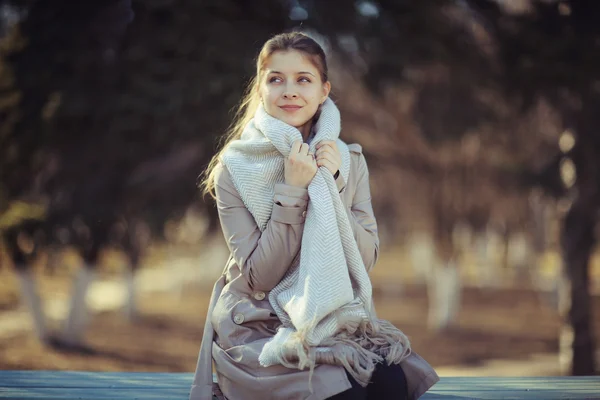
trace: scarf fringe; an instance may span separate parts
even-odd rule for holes
[[[307,334],[311,329],[305,329],[293,333],[286,344],[286,348],[278,356],[278,362],[288,368],[301,369],[299,370],[309,369],[309,389],[313,393],[312,378],[315,367],[320,364],[326,364],[343,366],[348,372],[361,386],[366,387],[369,383],[373,372],[377,363],[398,364],[408,357],[411,353],[411,346],[408,338],[404,333],[387,321],[375,319],[375,322],[367,320],[357,324],[351,323],[336,335],[326,339],[316,347],[307,344]]]

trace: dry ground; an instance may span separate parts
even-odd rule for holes
[[[390,292],[389,287],[394,285],[385,271],[385,261],[381,267],[384,273],[373,276],[376,307],[380,317],[391,321],[406,332],[413,344],[413,348],[434,366],[454,373],[451,367],[482,368],[491,360],[505,360],[500,375],[536,375],[536,371],[513,367],[516,363],[525,362],[533,356],[541,354],[547,355],[544,362],[553,364],[544,369],[542,374],[559,374],[558,365],[552,355],[558,351],[558,333],[560,320],[556,310],[541,301],[539,294],[528,288],[464,289],[462,297],[462,306],[456,327],[442,334],[435,334],[426,330],[427,300],[425,286],[417,284],[405,284],[401,290]],[[118,310],[99,312],[92,317],[86,337],[90,349],[84,353],[69,352],[45,347],[38,343],[30,330],[24,329],[7,336],[0,335],[0,369],[124,371],[153,371],[190,372],[194,370],[210,293],[210,284],[205,284],[201,290],[198,285],[189,285],[180,297],[166,291],[141,293],[139,297],[140,317],[132,324],[126,321]],[[0,326],[10,320],[2,317],[15,314],[18,306],[18,295],[9,278],[10,271],[0,269]],[[69,281],[66,276],[43,279],[42,290],[46,298],[66,297]],[[596,338],[600,339],[600,296],[594,296],[594,315]]]
[[[194,371],[209,293],[192,293],[187,291],[181,300],[170,294],[154,294],[140,298],[141,316],[132,326],[116,311],[99,313],[93,317],[87,335],[90,353],[80,354],[54,350],[38,344],[31,332],[23,332],[0,342],[0,369],[40,369],[122,371]],[[457,327],[441,335],[428,332],[425,325],[427,301],[423,287],[410,286],[399,296],[376,297],[376,304],[380,317],[390,320],[408,334],[415,350],[436,367],[461,365],[475,367],[491,359],[522,360],[539,353],[557,352],[559,319],[555,312],[541,305],[538,296],[527,290],[485,290],[467,289],[463,295],[463,304]],[[600,321],[600,299],[595,297],[595,321]],[[600,337],[598,328],[595,337]]]

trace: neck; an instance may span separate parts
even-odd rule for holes
[[[303,138],[303,142],[307,143],[308,138],[310,135],[313,124],[312,119],[306,123],[298,128]]]

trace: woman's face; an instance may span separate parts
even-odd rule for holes
[[[291,50],[289,51],[276,51],[270,56],[265,65],[260,87],[260,93],[264,107],[268,114],[299,129],[306,138],[307,134],[306,130],[310,130],[310,123],[318,109],[319,105],[325,101],[330,91],[330,83],[321,81],[319,70],[313,63],[299,51]]]

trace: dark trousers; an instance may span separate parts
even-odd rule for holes
[[[406,400],[408,396],[406,377],[400,365],[398,364],[387,365],[387,363],[379,363],[376,367],[370,382],[367,387],[363,387],[359,384],[347,373],[349,379],[352,385],[350,389],[333,396],[327,400]]]

